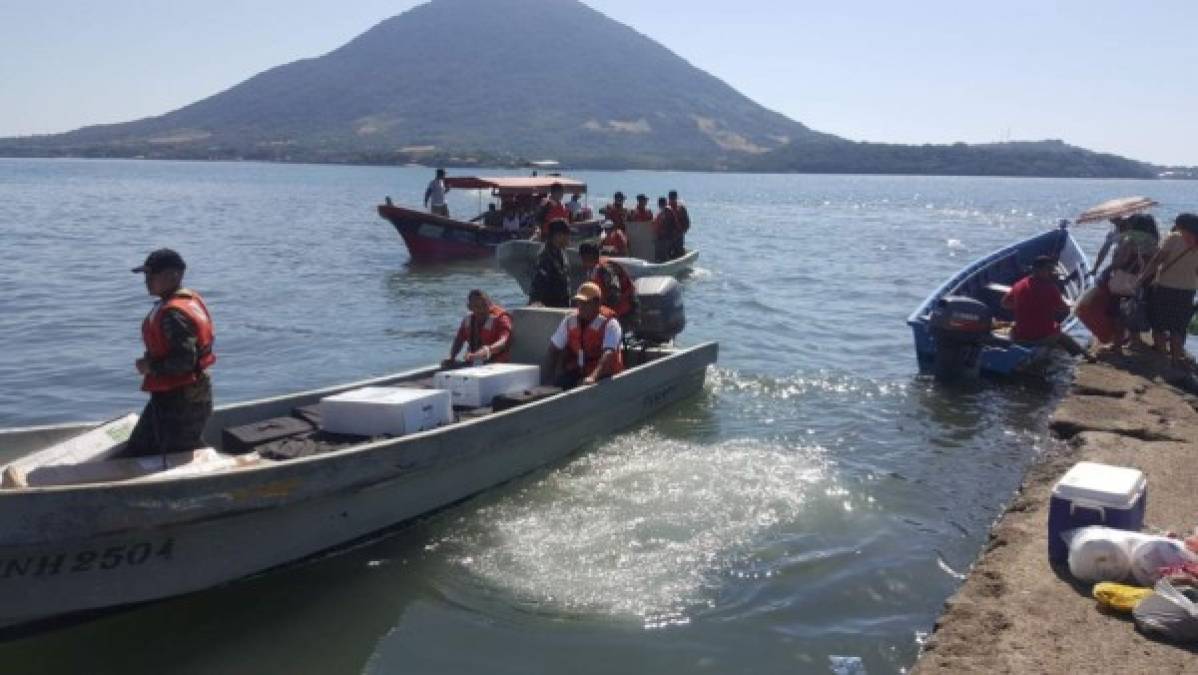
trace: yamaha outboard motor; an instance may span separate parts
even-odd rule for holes
[[[936,378],[943,381],[977,377],[980,370],[980,358],[983,346],[991,339],[992,311],[986,304],[973,298],[961,296],[946,296],[938,301],[932,311],[929,321],[930,332],[936,345],[933,367],[933,373]]]
[[[666,276],[642,277],[635,281],[639,306],[638,317],[634,331],[636,336],[648,343],[664,344],[669,342],[685,328],[686,321],[682,295],[682,286],[675,278]]]

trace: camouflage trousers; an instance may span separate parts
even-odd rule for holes
[[[194,450],[205,446],[202,436],[205,426],[213,411],[211,380],[206,374],[201,374],[197,382],[168,392],[157,392],[152,394],[130,436],[127,450],[121,455],[129,457],[148,456]]]

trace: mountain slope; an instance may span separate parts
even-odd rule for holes
[[[226,148],[242,152],[328,155],[406,150],[411,154],[488,152],[496,156],[551,157],[567,161],[631,163],[648,166],[686,164],[713,166],[744,155],[762,154],[796,138],[824,136],[754,103],[718,79],[694,67],[650,39],[573,0],[436,0],[381,23],[330,54],[273,68],[217,95],[162,116],[123,124],[91,127],[67,134],[30,139],[47,147],[146,151]]]
[[[84,156],[392,163],[512,164],[525,159],[556,158],[571,166],[595,168],[651,168],[799,172],[1155,177],[1158,167],[1057,142],[922,146],[857,143],[819,132],[758,105],[718,79],[698,69],[653,40],[573,0],[434,0],[383,22],[331,53],[273,68],[220,93],[164,115],[121,124],[94,126],[63,134],[0,140],[0,156]]]

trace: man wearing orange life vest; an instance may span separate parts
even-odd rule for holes
[[[610,221],[605,221],[602,225],[604,236],[599,246],[604,254],[616,257],[628,257],[629,245],[627,236],[621,227]]]
[[[544,234],[547,230],[548,224],[556,220],[563,220],[568,223],[572,220],[569,209],[563,204],[564,188],[560,183],[556,182],[551,185],[549,196],[543,201],[538,210],[536,221],[539,231],[540,238],[544,238]]]
[[[658,202],[659,211],[654,221],[656,262],[666,262],[678,256],[676,248],[679,237],[677,216],[665,197],[659,197]]]
[[[622,192],[618,191],[614,195],[613,202],[602,208],[600,212],[616,229],[621,230],[625,229],[625,224],[629,215],[629,211],[624,207],[625,196]]]
[[[442,365],[451,366],[456,362],[457,356],[464,344],[468,349],[463,359],[467,364],[480,365],[488,363],[507,363],[510,358],[508,347],[511,339],[512,323],[508,312],[493,302],[485,292],[476,289],[469,292],[467,305],[469,312],[460,325],[451,347],[450,358]]]
[[[636,289],[633,281],[624,268],[617,263],[605,257],[601,257],[599,247],[588,241],[579,247],[579,253],[586,279],[598,286],[602,292],[602,304],[613,310],[615,317],[620,323],[622,328],[626,330],[631,328],[637,307]]]
[[[555,367],[554,380],[557,386],[568,389],[578,385],[594,385],[598,380],[619,374],[624,369],[621,344],[622,330],[612,310],[602,305],[602,291],[596,284],[588,282],[581,285],[573,299],[577,306],[561,323],[550,339],[550,358]]]
[[[160,249],[151,253],[142,265],[131,271],[144,274],[146,287],[149,293],[159,298],[143,322],[142,333],[146,351],[143,357],[136,360],[135,367],[143,377],[142,389],[150,393],[150,398],[129,439],[125,456],[143,456],[187,451],[205,447],[201,435],[213,409],[211,382],[206,371],[217,359],[213,351],[214,330],[211,316],[199,293],[181,287],[186,266],[181,256],[171,249]]]
[[[653,212],[648,207],[648,197],[642,193],[636,196],[637,206],[631,211],[628,217],[628,222],[649,222],[654,220]]]
[[[675,216],[677,227],[677,239],[672,257],[679,257],[685,253],[685,236],[690,227],[690,222],[689,213],[684,203],[680,201],[676,190],[672,190],[668,192],[668,204],[673,211]]]

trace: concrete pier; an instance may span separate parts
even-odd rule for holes
[[[1189,533],[1198,523],[1198,397],[1168,383],[1163,378],[1170,375],[1165,359],[1154,354],[1140,354],[1079,365],[1071,391],[1062,401],[1049,422],[1052,432],[1063,441],[1029,470],[1022,487],[991,532],[987,546],[960,589],[949,601],[912,673],[1198,673],[1198,646],[1185,647],[1157,642],[1138,633],[1130,616],[1105,613],[1091,597],[1089,585],[1073,582],[1066,567],[1052,568],[1047,559],[1047,518],[1051,487],[1072,464],[1084,460],[1134,467],[1144,470],[1148,483],[1146,531]]]

